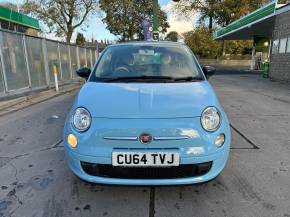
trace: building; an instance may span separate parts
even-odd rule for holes
[[[1,29],[3,29],[18,32],[27,34],[37,36],[40,29],[39,21],[33,18],[23,14],[17,12],[7,8],[0,6],[0,25]]]
[[[252,51],[252,63],[251,68],[254,69],[259,67],[262,62],[270,62],[270,77],[279,80],[290,81],[290,2],[285,0],[284,1],[276,0],[245,16],[223,28],[217,30],[214,34],[214,38],[217,40],[246,40],[253,39],[254,43]]]

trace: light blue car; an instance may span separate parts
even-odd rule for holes
[[[80,178],[89,182],[106,184],[127,185],[180,185],[207,182],[218,176],[224,168],[228,158],[231,139],[229,123],[227,117],[207,79],[214,69],[209,67],[202,68],[189,48],[183,44],[171,42],[135,42],[112,45],[106,48],[93,69],[83,68],[77,71],[78,75],[87,80],[80,91],[67,118],[64,129],[64,144],[66,156],[70,169]]]

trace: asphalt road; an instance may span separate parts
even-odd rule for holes
[[[62,141],[62,130],[65,117],[76,92],[67,94],[0,117],[0,216],[39,217],[84,217],[88,216],[135,217],[220,217],[225,216],[248,217],[290,217],[290,89],[289,85],[265,80],[257,73],[222,70],[210,79],[231,121],[233,138],[232,147],[229,161],[224,171],[215,181],[201,185],[174,187],[129,187],[94,185],[85,183],[76,178],[70,171],[65,163]]]

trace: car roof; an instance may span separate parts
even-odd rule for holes
[[[162,46],[166,45],[171,46],[184,46],[185,44],[181,42],[164,41],[131,41],[129,42],[122,42],[115,44],[110,45],[110,47],[113,46],[118,46],[127,45],[138,46],[153,45],[158,46],[158,45]]]

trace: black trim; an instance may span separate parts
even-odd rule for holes
[[[196,164],[184,164],[179,166],[173,167],[115,167],[111,165],[107,164],[98,164],[83,162],[81,162],[81,166],[84,172],[88,174],[88,175],[100,177],[111,178],[135,179],[165,179],[186,178],[195,177],[204,175],[209,172],[212,166],[212,161],[208,162]]]

